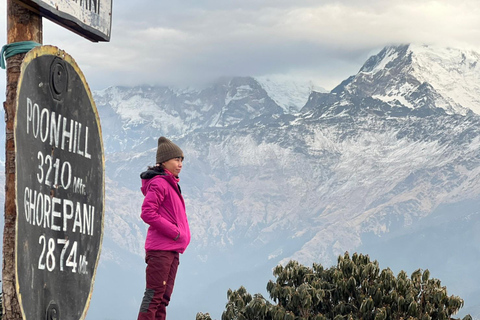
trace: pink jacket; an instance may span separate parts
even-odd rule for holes
[[[170,174],[149,170],[141,174],[142,184],[141,190],[145,197],[142,207],[141,217],[143,221],[149,225],[145,245],[145,251],[156,250],[175,251],[180,253],[184,252],[189,243],[191,238],[190,231],[185,209],[185,204],[179,187],[176,178]]]

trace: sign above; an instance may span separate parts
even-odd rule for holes
[[[16,203],[18,212],[16,222],[16,289],[24,320],[55,319],[84,320],[91,296],[103,238],[104,206],[104,154],[99,117],[90,91],[82,73],[71,56],[54,46],[41,46],[33,49],[26,55],[22,64],[18,88],[15,124]]]
[[[112,0],[18,0],[30,9],[36,12],[58,24],[94,42],[103,41],[109,41],[111,32],[112,4]]]

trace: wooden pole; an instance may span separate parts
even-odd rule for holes
[[[2,320],[19,320],[23,319],[21,312],[19,303],[16,292],[15,249],[15,227],[17,214],[15,201],[15,154],[14,125],[17,89],[21,64],[26,54],[18,54],[7,59],[6,64],[6,74],[7,78],[6,91],[6,100],[4,104],[6,126],[5,130],[6,134],[5,189],[5,219],[3,241],[2,289],[3,295],[3,313]],[[40,43],[43,41],[42,30],[42,20],[41,16],[27,9],[14,0],[7,0],[7,40],[8,44],[23,41],[34,41]]]

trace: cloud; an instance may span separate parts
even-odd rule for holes
[[[115,1],[113,7],[112,37],[110,43],[92,43],[49,22],[44,23],[44,42],[58,46],[73,55],[94,90],[114,85],[160,84],[186,86],[207,83],[221,76],[281,74],[307,78],[326,88],[331,88],[350,75],[356,73],[368,56],[376,53],[385,45],[403,43],[422,43],[471,48],[480,51],[480,35],[479,10],[477,0],[452,1],[415,1],[339,0],[335,1],[251,0],[158,1],[139,0],[135,1]]]

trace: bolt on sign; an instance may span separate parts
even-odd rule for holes
[[[112,0],[19,0],[21,4],[60,25],[94,42],[101,41],[109,41],[111,32],[112,4]]]
[[[82,73],[71,56],[54,46],[41,46],[29,51],[22,64],[18,87],[15,124],[16,200],[17,207],[15,260],[16,270],[16,289],[24,320],[53,319],[71,320],[84,319],[90,302],[103,236],[104,210],[104,160],[103,145],[98,113],[89,88]]]

